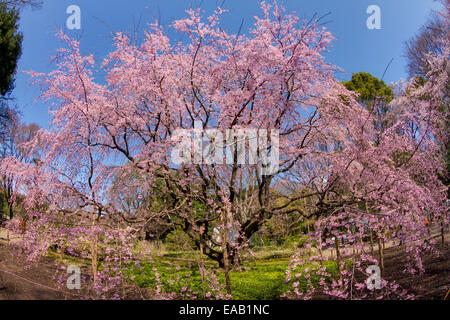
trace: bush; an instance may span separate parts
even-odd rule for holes
[[[171,250],[176,251],[190,249],[196,249],[195,243],[193,241],[180,227],[177,227],[177,228],[168,234],[164,242],[164,244],[167,250]]]
[[[297,242],[297,246],[298,248],[302,248],[308,240],[310,238],[306,235],[301,235]]]

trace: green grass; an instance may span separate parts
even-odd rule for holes
[[[289,263],[289,259],[269,259],[267,260],[261,260],[243,265],[244,269],[249,268],[251,269],[247,271],[232,271],[230,276],[233,299],[242,300],[274,300],[279,299],[282,294],[288,290],[288,286],[284,282],[286,277],[285,273]]]
[[[233,299],[238,300],[276,300],[289,289],[289,284],[285,284],[286,272],[289,262],[289,258],[285,257],[281,258],[271,258],[279,253],[273,254],[265,254],[269,258],[255,259],[243,263],[241,270],[232,270],[230,276]],[[183,260],[173,260],[174,257],[180,258],[182,255],[174,252],[170,252],[160,257],[154,258],[154,262],[141,262],[142,269],[138,269],[130,266],[130,275],[133,275],[135,283],[142,287],[156,288],[155,271],[152,269],[156,268],[163,286],[163,291],[180,293],[183,287],[197,293],[201,299],[204,292],[198,266],[192,261],[183,256]],[[208,261],[207,266],[208,270],[213,270],[216,274],[221,284],[225,284],[223,270],[216,267],[215,263]],[[329,260],[325,265],[330,273],[336,274],[337,270],[335,262]],[[306,282],[301,280],[300,281],[299,290],[306,288]],[[300,267],[302,269],[312,266],[309,263]],[[319,281],[312,276],[312,282]],[[188,261],[190,261],[191,267],[188,267]],[[179,270],[174,269],[177,265]]]
[[[233,299],[238,300],[278,300],[287,290],[292,289],[291,284],[285,284],[287,266],[294,249],[272,246],[266,246],[255,251],[254,255],[250,256],[244,261],[239,269],[234,269],[230,272],[231,288]],[[142,269],[132,265],[128,266],[130,281],[141,287],[156,289],[157,281],[154,273],[158,273],[163,292],[168,292],[189,294],[195,292],[196,297],[203,298],[208,289],[203,285],[197,262],[199,258],[198,252],[190,251],[167,251],[163,249],[157,250],[158,254],[151,259],[140,262]],[[47,256],[59,259],[67,264],[88,265],[90,261],[65,255],[50,251]],[[224,288],[225,280],[223,269],[218,268],[217,263],[209,259],[205,259],[206,270],[215,272],[220,283]],[[331,260],[323,262],[329,273],[336,275],[337,271],[336,261]],[[298,289],[305,292],[306,282],[305,278],[298,278],[299,285]],[[310,262],[299,267],[293,274],[301,271],[307,267],[314,268]],[[310,273],[313,284],[319,280]],[[183,297],[189,299],[190,295]],[[346,267],[351,267],[348,262]]]

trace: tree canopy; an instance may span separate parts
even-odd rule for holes
[[[0,3],[0,53],[1,51],[0,60],[0,95],[4,96],[12,90],[14,86],[14,76],[16,71],[18,60],[20,57],[22,50],[22,42],[23,36],[18,30],[19,13],[14,9],[9,9],[4,3]]]
[[[349,90],[356,91],[359,95],[360,101],[365,104],[371,106],[376,99],[382,99],[385,103],[389,103],[394,98],[394,94],[393,90],[390,86],[386,85],[384,81],[377,78],[368,73],[364,72],[360,72],[352,75],[352,79],[348,81],[343,82],[344,86]]]

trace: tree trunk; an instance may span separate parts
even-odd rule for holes
[[[384,275],[384,259],[383,250],[382,239],[380,238],[378,238],[378,243],[379,255],[380,269],[381,273],[381,277],[385,276]]]
[[[322,236],[320,236],[319,243],[319,253],[321,258],[320,261],[320,267],[324,266],[323,265],[322,258],[323,258],[322,245]]]
[[[342,275],[340,266],[341,258],[339,244],[339,240],[337,236],[335,236],[335,243],[336,253],[337,269],[339,278],[342,282]],[[343,286],[343,283],[342,284]]]
[[[203,243],[200,242],[200,271],[202,283],[202,287],[203,293],[204,295],[204,282],[205,284],[204,273],[205,270],[204,265],[204,254]],[[200,238],[202,238],[203,233],[203,229],[201,226],[200,231]]]
[[[94,231],[95,233],[94,238],[92,242],[92,249],[91,264],[94,282],[94,284],[97,280],[98,268],[98,241],[99,239],[96,230]],[[93,226],[96,226],[97,224],[97,220],[94,215]]]
[[[94,237],[94,239],[92,245],[92,269],[94,281],[95,282],[97,281],[98,265],[98,237],[97,233]]]
[[[340,250],[338,237],[335,237],[335,242],[336,254],[336,258],[339,263],[340,260]]]
[[[204,283],[204,259],[203,246],[204,245],[200,244],[200,263],[201,273],[202,283]]]
[[[12,220],[14,216],[13,203],[8,202],[9,218],[11,220]]]
[[[374,251],[373,238],[372,231],[370,231],[370,238],[371,252],[372,258],[374,255]]]
[[[228,233],[226,229],[226,219],[225,219],[223,210],[220,210],[220,216],[222,227],[222,242],[223,262],[226,287],[227,294],[231,296],[231,284],[229,271],[229,260],[227,244],[228,242]]]

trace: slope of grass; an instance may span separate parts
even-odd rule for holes
[[[286,270],[289,264],[289,258],[278,258],[276,259],[270,258],[279,253],[272,254],[268,253],[267,258],[253,259],[242,264],[240,270],[232,270],[230,276],[233,299],[240,300],[273,300],[280,299],[281,295],[289,289],[285,282],[286,276]],[[190,293],[194,293],[201,299],[208,290],[203,286],[200,272],[198,267],[193,260],[185,258],[174,259],[174,256],[179,257],[179,254],[170,253],[154,259],[153,262],[141,262],[142,269],[130,268],[130,275],[134,275],[134,280],[139,286],[152,288],[156,288],[158,282],[155,275],[156,272],[163,291],[189,294],[183,297],[188,298]],[[219,281],[222,285],[225,283],[223,270],[218,268],[212,261],[207,261],[207,269],[215,272]],[[327,267],[328,271],[335,273],[337,268],[333,261],[329,261]],[[305,289],[305,284],[300,281],[299,290]],[[300,268],[312,267],[308,264]],[[313,282],[319,280],[312,278]]]

